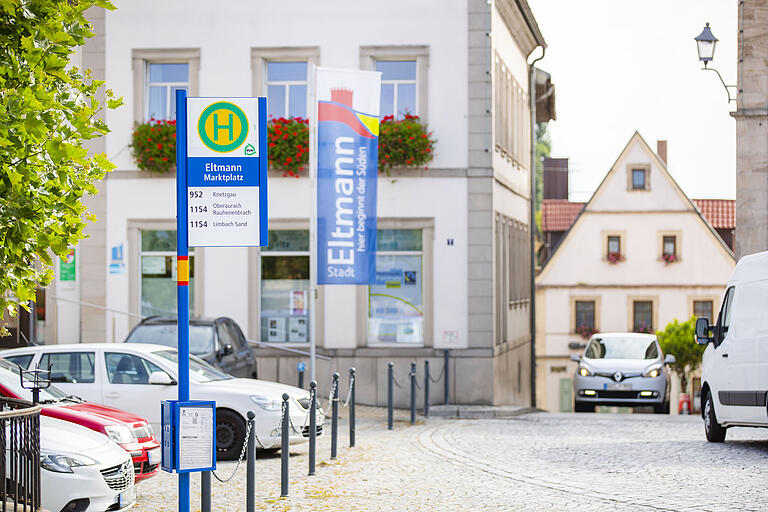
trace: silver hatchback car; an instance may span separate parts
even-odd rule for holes
[[[599,333],[591,337],[582,357],[578,355],[572,355],[571,359],[579,363],[574,379],[574,411],[579,412],[595,412],[595,405],[610,405],[635,407],[644,406],[654,406],[654,413],[669,414],[670,377],[667,365],[675,362],[673,354],[664,357],[655,335],[635,333]]]

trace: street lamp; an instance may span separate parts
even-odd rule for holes
[[[694,40],[696,41],[699,58],[699,60],[703,62],[705,67],[713,58],[716,44],[718,40],[711,31],[708,24],[707,22],[703,30]]]
[[[708,63],[713,60],[715,48],[718,40],[713,34],[708,23],[706,23],[704,28],[700,34],[693,39],[696,41],[699,59],[704,65],[703,70],[707,70],[714,71],[717,75],[724,87],[728,97],[728,101],[735,101],[736,97],[731,98],[730,88],[736,88],[736,86],[730,85],[726,85],[720,73],[713,67],[707,67]]]

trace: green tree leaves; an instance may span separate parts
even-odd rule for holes
[[[662,350],[665,354],[673,354],[677,360],[670,366],[680,378],[682,392],[686,392],[690,374],[699,367],[705,347],[697,344],[694,339],[695,331],[695,316],[689,320],[680,324],[677,319],[667,325],[665,330],[656,333]]]
[[[89,155],[83,142],[107,134],[107,126],[98,116],[103,108],[96,91],[105,83],[93,79],[89,70],[83,72],[70,64],[70,55],[93,34],[84,13],[91,6],[114,9],[108,0],[0,0],[0,318],[5,310],[13,315],[18,307],[35,298],[35,288],[48,285],[53,275],[51,254],[62,257],[84,237],[83,229],[91,218],[81,201],[84,195],[97,193],[95,185],[113,166],[103,154]],[[117,108],[122,102],[106,90],[107,108]]]

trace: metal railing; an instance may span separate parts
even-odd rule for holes
[[[41,407],[20,399],[0,398],[0,511],[5,512],[36,512],[41,509],[40,460],[40,415]]]

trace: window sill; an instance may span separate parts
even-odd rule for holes
[[[395,342],[383,342],[381,343],[368,343],[365,347],[372,348],[422,348],[425,346],[423,342],[419,343]]]

